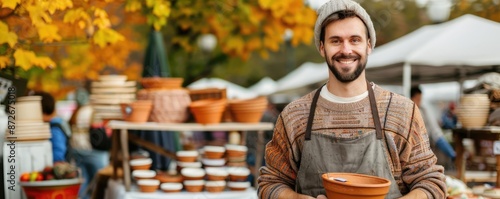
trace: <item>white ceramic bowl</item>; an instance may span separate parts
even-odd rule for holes
[[[135,170],[132,172],[132,176],[137,179],[147,179],[154,178],[156,176],[156,172],[152,170]]]
[[[246,152],[248,151],[248,147],[241,145],[240,145],[229,144],[225,145],[227,151],[237,151]]]
[[[229,175],[226,169],[222,168],[206,168],[205,171],[206,169],[206,173],[207,175],[220,176],[227,176]]]
[[[182,168],[200,168],[202,167],[202,163],[200,162],[177,162],[177,166],[178,166]]]
[[[136,166],[147,165],[152,164],[152,159],[148,158],[141,158],[137,159],[134,159],[129,161],[131,167],[132,166]]]
[[[205,185],[205,180],[186,180],[183,182],[185,186],[196,186]]]
[[[206,173],[204,169],[198,168],[183,168],[181,171],[182,176],[196,178],[205,176]]]
[[[167,191],[174,191],[181,190],[183,188],[183,184],[181,183],[162,183],[160,187],[162,190]]]
[[[248,168],[244,167],[232,167],[228,168],[228,171],[229,175],[240,176],[248,176],[250,174],[250,170]]]
[[[227,184],[229,188],[244,189],[249,188],[250,186],[250,182],[246,181],[247,182],[230,182],[232,181],[228,182],[228,184]]]
[[[205,153],[210,152],[220,152],[224,153],[226,149],[225,147],[219,146],[206,146],[203,148]]]
[[[150,186],[158,186],[160,185],[160,181],[155,179],[145,179],[137,181],[138,186],[139,185]]]
[[[206,187],[217,187],[226,186],[226,181],[207,181],[205,184]]]
[[[220,166],[224,166],[226,162],[226,160],[222,158],[223,159],[211,159],[206,158],[202,159],[202,161],[203,165],[207,166],[211,166],[215,167]]]

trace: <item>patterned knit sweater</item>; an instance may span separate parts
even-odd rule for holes
[[[392,172],[402,194],[405,195],[414,189],[419,189],[425,192],[429,199],[444,199],[446,195],[446,187],[443,167],[435,164],[437,160],[430,148],[428,136],[419,110],[412,101],[399,95],[391,93],[375,85],[374,90],[382,126],[385,134],[386,154]],[[272,140],[267,144],[265,157],[266,165],[260,169],[259,186],[258,190],[259,198],[268,198],[275,199],[285,189],[295,189],[296,179],[300,163],[307,121],[314,92],[312,92],[289,104],[282,112],[276,123]],[[312,128],[313,132],[328,134],[335,133],[341,139],[352,139],[369,132],[373,132],[375,128],[373,121],[368,97],[357,102],[344,104],[333,103],[321,97],[318,100]]]

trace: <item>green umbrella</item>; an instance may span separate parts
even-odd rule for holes
[[[167,63],[167,54],[165,49],[161,32],[152,30],[150,34],[149,41],[147,47],[144,61],[142,77],[171,77],[168,61]]]

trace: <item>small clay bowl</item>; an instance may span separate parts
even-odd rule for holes
[[[226,169],[222,168],[212,167],[210,168],[205,168],[207,176],[207,179],[210,181],[217,181],[226,180],[228,175],[229,175]]]
[[[195,162],[197,159],[199,154],[198,151],[196,151],[192,150],[194,151],[177,151],[176,153],[177,161],[182,162]]]
[[[205,185],[205,181],[203,180],[185,180],[184,183],[184,188],[185,188],[187,192],[199,192],[203,191],[204,185]]]
[[[181,175],[183,176],[184,180],[200,180],[204,179],[206,173],[204,169],[200,168],[183,168],[181,171]]]
[[[216,193],[217,192],[221,192],[225,189],[226,185],[226,181],[222,180],[220,181],[207,181],[205,184],[205,190],[208,192]]]
[[[250,171],[248,168],[244,167],[232,167],[228,169],[228,170],[230,181],[246,181],[249,175],[250,175]]]
[[[219,146],[205,146],[204,149],[204,156],[209,159],[220,159],[224,157],[225,149],[226,151],[225,147]]]
[[[244,191],[248,188],[250,187],[250,182],[247,181],[243,182],[237,182],[229,181],[227,185],[231,191]]]
[[[159,180],[160,180],[161,183],[182,183],[183,179],[184,178],[180,175],[170,175],[166,173],[160,173],[162,174],[157,174],[155,178]]]
[[[150,168],[152,164],[152,159],[148,158],[137,158],[139,159],[134,159],[129,161],[129,163],[131,167],[132,170],[146,170],[150,169]]]
[[[226,161],[226,160],[222,158],[223,159],[211,159],[205,158],[201,160],[203,161],[202,162],[205,167],[221,167],[225,165]]]
[[[144,180],[139,180],[137,183],[141,192],[149,193],[151,192],[155,192],[158,188],[160,184],[160,181],[155,179],[142,179]]]
[[[156,172],[152,170],[135,170],[132,172],[132,176],[135,180],[150,179],[154,179],[156,176]]]
[[[182,190],[183,186],[183,184],[181,183],[162,183],[160,187],[161,189],[162,190],[167,193],[180,192]]]

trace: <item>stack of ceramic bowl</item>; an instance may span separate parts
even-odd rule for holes
[[[241,166],[243,167],[247,165],[246,162],[247,153],[248,149],[246,146],[240,145],[228,144],[224,147],[226,148],[226,152],[227,166]]]
[[[217,124],[221,122],[223,114],[224,113],[227,102],[227,100],[223,99],[203,99],[205,100],[200,100],[192,102],[189,106],[191,113],[193,113],[195,119],[197,123],[204,124]]]
[[[169,193],[176,192],[180,192],[183,188],[183,183],[182,185],[183,179],[182,175],[172,175],[168,173],[159,171],[156,176],[156,177],[160,182],[161,183],[160,188],[162,190],[165,192]]]
[[[15,127],[13,128],[8,128],[6,134],[6,140],[26,141],[37,140],[46,140],[51,138],[50,125],[49,123],[45,123],[43,122],[41,101],[42,97],[40,96],[27,96],[23,97],[18,97],[15,104],[13,109],[10,109],[10,111],[15,111],[15,119],[7,125]]]
[[[226,168],[220,167],[206,167],[205,170],[206,170],[207,178],[208,181],[206,182],[205,187],[206,191],[211,192],[221,192],[225,189],[226,185],[226,180],[228,176],[228,172],[227,172]]]
[[[230,190],[235,191],[244,191],[251,186],[250,181],[247,181],[248,177],[250,174],[250,170],[246,167],[229,167],[228,169],[229,179],[228,186]]]
[[[201,192],[203,189],[205,185],[205,180],[204,180],[206,173],[204,169],[200,168],[183,168],[181,171],[181,175],[183,176],[184,182],[183,180],[184,186],[184,188],[189,192]]]
[[[191,99],[188,90],[182,88],[183,78],[170,78],[150,77],[141,79],[141,83],[144,89],[139,90],[138,93],[137,98],[143,100],[151,100],[153,103],[153,108],[150,117],[150,121],[161,123],[181,123],[187,121],[189,114],[188,107],[191,102]]]
[[[203,165],[206,167],[221,167],[225,166],[226,162],[226,159],[224,158],[225,152],[226,151],[225,147],[219,146],[205,146],[203,149],[204,154],[202,160]]]
[[[490,101],[487,94],[468,94],[461,97],[459,105],[457,108],[457,115],[460,122],[463,128],[480,128],[484,126],[487,122],[489,116],[490,106]]]
[[[233,120],[237,122],[248,123],[258,123],[261,119],[265,110],[267,109],[268,101],[266,97],[258,97],[253,99],[241,100],[231,100],[229,103],[229,109],[231,113]]]
[[[179,172],[184,168],[200,168],[202,167],[202,163],[198,161],[198,157],[199,155],[198,151],[192,150],[187,150],[185,151],[178,151],[176,152],[177,166],[177,171]]]
[[[122,75],[102,75],[98,77],[98,81],[92,81],[91,86],[90,102],[94,110],[94,118],[99,121],[99,120],[114,119],[123,119],[120,104],[123,103],[128,103],[132,102],[136,100],[136,81],[126,81],[128,76]]]

